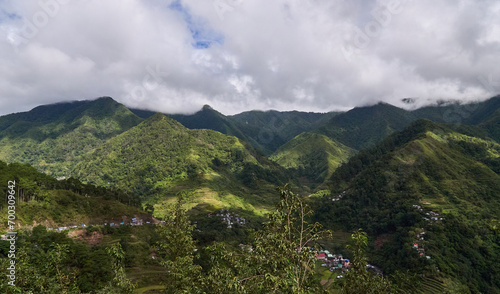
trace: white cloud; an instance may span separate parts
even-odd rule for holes
[[[194,112],[206,103],[227,114],[256,108],[269,109],[320,111],[349,108],[382,100],[400,106],[400,98],[415,97],[420,104],[439,99],[457,99],[468,100],[488,97],[499,92],[500,69],[496,66],[499,62],[500,5],[494,0],[429,1],[388,0],[372,2],[332,0],[224,0],[202,1],[187,0],[171,2],[156,0],[141,1],[137,0],[80,1],[42,0],[42,6],[36,1],[0,1],[0,109],[3,114],[28,109],[34,106],[64,100],[85,99],[108,95],[129,106],[172,112]]]

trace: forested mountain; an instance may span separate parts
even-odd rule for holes
[[[190,115],[171,114],[167,116],[179,122],[186,127],[190,129],[208,129],[212,130],[217,131],[224,134],[237,137],[243,140],[248,141],[246,136],[235,124],[233,120],[229,117],[225,116],[219,112],[207,105],[204,105],[202,109],[194,114]]]
[[[270,156],[270,159],[276,162],[286,168],[296,170],[298,175],[312,181],[307,184],[322,183],[325,179],[329,178],[336,168],[343,163],[347,162],[349,158],[355,154],[355,150],[333,140],[327,136],[311,132],[304,132],[294,138],[280,147],[277,151]]]
[[[388,272],[404,269],[438,278],[446,282],[448,286],[460,284],[473,292],[494,293],[500,288],[500,267],[496,261],[500,259],[499,235],[495,230],[500,212],[500,145],[494,141],[481,139],[458,133],[444,126],[425,120],[419,120],[401,132],[395,133],[381,143],[356,155],[346,164],[337,169],[329,180],[331,196],[323,198],[318,206],[317,216],[326,226],[350,230],[361,227],[369,232],[373,243],[372,260]]]
[[[259,154],[235,137],[228,136],[215,131],[203,129],[187,129],[178,122],[162,114],[157,113],[135,127],[111,139],[90,153],[86,154],[73,170],[72,174],[81,179],[99,185],[116,187],[139,195],[145,199],[156,202],[171,198],[181,191],[189,191],[192,195],[189,203],[209,203],[219,208],[227,206],[232,206],[253,211],[258,211],[271,206],[275,199],[266,198],[269,193],[273,194],[274,187],[290,180],[284,173],[284,169]]]
[[[274,111],[250,111],[241,113],[230,117],[235,121],[240,129],[249,139],[253,146],[268,155],[277,150],[282,145],[301,133],[316,129],[331,118],[338,114],[337,112],[319,113],[311,113],[295,111],[284,112]]]
[[[16,163],[8,164],[0,161],[0,182],[4,183],[0,188],[0,193],[11,196],[9,203],[0,202],[0,212],[7,217],[14,214],[15,218],[9,217],[9,223],[3,220],[0,224],[2,235],[0,243],[0,263],[4,269],[11,267],[0,278],[0,292],[5,293],[128,293],[129,286],[124,271],[125,265],[145,265],[149,258],[148,241],[135,238],[132,233],[149,238],[154,235],[151,227],[145,224],[156,221],[140,208],[140,203],[135,195],[121,191],[85,184],[74,178],[59,180],[37,171],[30,166]],[[130,226],[134,219],[139,220],[144,226]],[[126,223],[121,227],[110,226],[110,224]],[[9,275],[15,272],[14,283]],[[133,240],[134,244],[129,244],[128,240]]]
[[[391,134],[406,127],[416,120],[424,118],[440,123],[446,123],[451,128],[474,137],[479,137],[484,139],[491,138],[499,142],[500,138],[500,97],[494,97],[486,101],[464,104],[456,102],[443,103],[433,106],[429,106],[411,111],[404,110],[391,105],[381,103],[371,106],[355,108],[332,118],[311,132],[326,136],[331,144],[338,146],[346,146],[357,151],[371,147],[380,142]],[[324,178],[318,176],[326,169],[332,171],[338,166],[337,162],[346,160],[340,156],[334,161],[324,160],[320,163],[314,160],[309,160],[310,148],[294,148],[290,150],[290,146],[302,146],[306,144],[317,145],[319,154],[324,154],[324,144],[316,144],[312,142],[304,142],[302,135],[294,138],[284,145],[269,158],[275,159],[280,158],[291,158],[298,159],[293,164],[282,159],[277,162],[288,168],[301,166],[304,170],[300,173],[313,183],[320,184]],[[316,159],[321,156],[317,154]]]
[[[347,112],[338,114],[309,133],[303,133],[279,148],[270,158],[287,168],[300,168],[299,174],[315,185],[321,184],[341,163],[346,161],[359,150],[372,146],[379,142],[394,132],[402,129],[417,119],[412,113],[388,104],[380,103],[373,106],[355,108]]]
[[[230,116],[226,116],[215,110],[206,104],[201,110],[191,115],[171,114],[165,114],[176,120],[186,127],[192,129],[209,129],[217,131],[227,135],[235,136],[243,140],[248,142],[255,148],[266,155],[269,155],[282,145],[301,133],[315,129],[321,126],[334,116],[338,114],[337,112],[319,113],[312,113],[295,111],[281,112],[272,110],[268,111],[250,111]],[[148,118],[154,114],[154,112],[136,109],[131,109],[132,112],[143,118]]]
[[[358,107],[334,117],[324,125],[313,131],[329,136],[329,137],[357,150],[361,150],[373,146],[384,139],[395,131],[399,131],[410,125],[414,121],[420,119],[428,119],[435,122],[449,124],[453,128],[459,128],[463,126],[474,126],[478,128],[473,132],[485,131],[473,134],[479,136],[489,136],[498,141],[498,133],[494,133],[500,126],[500,96],[496,96],[485,101],[479,102],[464,103],[452,102],[444,103],[432,106],[423,107],[412,111],[408,111],[385,103],[379,103],[372,106],[362,107]]]
[[[40,171],[59,177],[70,176],[70,171],[75,164],[79,162],[82,155],[92,150],[110,138],[138,124],[142,120],[122,105],[108,97],[91,101],[83,101],[57,104],[38,107],[28,112],[8,115],[0,117],[0,159],[9,162],[16,162],[29,163]]]
[[[48,227],[88,224],[97,224],[101,225],[112,220],[120,220],[124,217],[130,219],[134,217],[148,217],[140,208],[141,204],[135,195],[118,190],[113,190],[82,183],[74,178],[59,181],[52,177],[39,172],[29,165],[22,165],[17,163],[7,164],[0,160],[0,181],[6,185],[0,185],[0,193],[7,196],[8,185],[14,188],[16,202],[16,228],[23,226],[30,226],[38,224],[43,224]],[[0,205],[0,210],[7,216],[7,204],[3,202]],[[6,222],[2,222],[0,228],[6,229]]]
[[[401,130],[413,121],[417,119],[412,113],[388,104],[380,103],[373,106],[355,108],[345,113],[339,115],[333,118],[315,132],[323,134],[345,145],[355,149],[360,150],[374,145],[395,131]]]
[[[251,111],[228,117],[207,106],[192,115],[167,115],[128,108],[108,97],[95,100],[40,106],[30,111],[0,117],[0,159],[10,164],[0,163],[0,179],[5,183],[14,178],[19,185],[19,224],[26,225],[41,223],[52,226],[69,222],[100,222],[114,218],[141,214],[140,205],[161,218],[172,219],[170,203],[180,196],[192,220],[198,223],[195,229],[186,224],[195,240],[203,247],[216,240],[236,247],[217,257],[205,252],[197,261],[189,251],[193,269],[202,266],[211,283],[218,280],[213,271],[224,269],[224,282],[234,286],[234,274],[246,281],[248,274],[259,274],[259,264],[280,259],[280,269],[272,272],[286,286],[285,269],[290,268],[290,260],[282,256],[279,247],[286,243],[288,253],[299,261],[293,238],[282,244],[276,237],[276,228],[266,233],[267,250],[261,250],[258,263],[248,264],[249,258],[235,264],[229,255],[238,256],[239,244],[263,241],[251,229],[260,230],[262,217],[273,210],[273,221],[283,230],[284,215],[299,207],[272,206],[281,199],[274,191],[276,186],[291,183],[297,195],[311,195],[315,197],[296,197],[288,190],[280,195],[313,204],[316,211],[314,218],[342,235],[362,227],[369,235],[369,260],[386,274],[410,276],[415,273],[422,282],[422,292],[495,293],[499,292],[500,260],[499,226],[500,204],[500,97],[472,104],[445,103],[410,111],[385,104],[356,108],[344,113],[307,113],[303,112]],[[128,233],[108,242],[122,244],[128,257],[127,266],[137,265],[146,260],[157,266],[149,254],[159,237],[157,233],[145,232],[145,241],[128,244],[134,237]],[[41,245],[49,256],[56,254],[49,242],[38,242],[40,238],[57,240],[76,248],[67,238],[37,229],[37,244],[26,235],[35,253]],[[232,229],[213,214],[236,218],[234,210],[244,214],[249,223]],[[81,264],[74,265],[68,256],[66,269],[89,270]],[[215,269],[210,262],[211,258],[227,258]],[[27,264],[39,264],[37,258],[25,260]],[[82,288],[89,289],[91,283],[81,280]],[[141,285],[147,286],[149,278],[139,278]],[[258,288],[264,284],[255,282],[246,285]],[[105,268],[110,269],[112,261],[107,258]],[[32,164],[35,169],[15,162]],[[243,265],[251,271],[240,271]],[[47,287],[40,279],[39,287]],[[169,230],[162,232],[172,238]]]

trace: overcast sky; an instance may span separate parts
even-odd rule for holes
[[[207,104],[227,115],[253,109],[266,109],[316,111],[344,110],[381,101],[403,107],[402,98],[415,98],[416,106],[443,99],[477,100],[500,93],[500,0],[389,0],[385,1],[345,0],[141,0],[0,0],[0,114],[29,110],[38,105],[62,101],[92,99],[102,96],[110,96],[127,106],[171,113],[192,113]]]

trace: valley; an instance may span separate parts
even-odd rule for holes
[[[319,225],[330,231],[330,237],[318,235],[314,246],[357,259],[349,235],[362,240],[364,235],[356,232],[360,229],[366,234],[366,246],[360,246],[370,264],[380,268],[385,277],[365,277],[389,293],[384,285],[391,284],[396,293],[498,293],[500,289],[500,222],[500,95],[484,101],[470,104],[447,103],[409,110],[382,103],[341,112],[322,113],[263,111],[250,111],[228,117],[208,106],[191,115],[174,115],[129,108],[107,96],[93,100],[40,106],[30,111],[0,116],[0,178],[2,183],[15,180],[17,185],[16,229],[23,237],[20,241],[29,253],[39,252],[35,257],[24,256],[23,262],[34,266],[32,275],[46,275],[37,271],[38,257],[53,262],[45,266],[56,269],[64,264],[68,278],[74,276],[83,294],[92,291],[91,281],[98,281],[99,289],[128,289],[124,279],[128,276],[143,293],[175,282],[164,270],[175,265],[180,270],[174,274],[189,284],[192,278],[206,279],[204,285],[193,284],[194,289],[221,289],[229,286],[252,293],[265,284],[231,284],[235,277],[270,275],[277,279],[301,264],[314,264],[316,260],[303,261],[295,249],[313,245],[309,242],[301,243],[284,233],[290,224],[281,223],[285,216],[305,213],[305,203],[313,209],[302,218],[309,225],[319,224],[307,233],[320,232]],[[356,283],[354,274],[327,282],[325,287],[318,286],[322,268],[315,264],[316,272],[301,286],[339,294],[347,283]],[[98,255],[105,259],[104,267],[123,281],[107,285],[112,276],[108,273],[99,278],[91,270],[98,262]],[[86,224],[80,239],[47,228],[79,226]],[[92,256],[94,265],[71,261],[70,256]],[[134,218],[148,221],[143,227],[126,225]],[[69,279],[53,282],[67,290],[71,288]],[[177,245],[182,256],[160,244]],[[253,253],[240,260],[240,252],[252,247]],[[99,243],[85,243],[93,234],[99,236]],[[2,203],[1,214],[7,216],[8,204]],[[7,186],[0,186],[4,195],[8,195]],[[3,235],[10,230],[2,222]],[[36,287],[49,287],[40,280]],[[271,259],[277,261],[273,266],[266,262]],[[222,280],[218,287],[213,281]],[[358,272],[358,280],[365,275]]]

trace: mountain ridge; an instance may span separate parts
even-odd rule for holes
[[[338,168],[327,182],[332,196],[322,198],[317,205],[317,218],[328,227],[341,227],[347,231],[361,227],[369,233],[373,242],[379,242],[371,252],[373,262],[388,271],[407,269],[415,273],[433,276],[440,279],[452,279],[475,292],[487,292],[500,286],[494,277],[500,275],[500,267],[493,261],[499,258],[498,236],[489,227],[500,213],[500,176],[498,167],[500,163],[500,144],[491,140],[485,140],[458,133],[444,125],[437,124],[428,120],[418,120],[402,131],[395,133],[380,143],[355,155],[348,163]],[[421,238],[423,231],[426,236]]]

